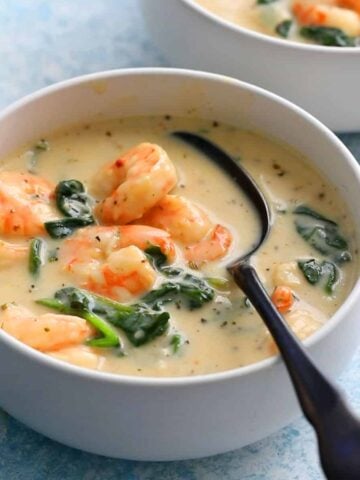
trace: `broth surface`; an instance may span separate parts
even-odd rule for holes
[[[130,118],[74,127],[48,136],[49,149],[38,155],[36,163],[36,174],[57,183],[66,179],[79,179],[93,194],[94,176],[101,166],[117,157],[127,149],[144,141],[159,144],[165,149],[176,168],[178,175],[178,184],[171,193],[182,195],[198,204],[210,215],[212,220],[229,228],[233,236],[233,242],[227,255],[220,260],[201,265],[199,273],[206,276],[227,279],[227,283],[216,290],[215,299],[198,309],[190,310],[183,305],[169,304],[164,308],[171,313],[170,326],[166,333],[139,347],[133,347],[119,329],[120,335],[125,345],[125,357],[105,348],[87,349],[83,356],[73,349],[53,351],[50,355],[83,366],[121,374],[145,376],[187,376],[227,370],[259,361],[277,352],[272,341],[260,318],[227,274],[225,266],[232,259],[249,250],[259,235],[258,220],[247,198],[226,174],[204,156],[170,135],[174,130],[186,130],[202,134],[217,143],[244,165],[262,188],[271,206],[274,222],[270,236],[263,247],[254,258],[254,263],[269,292],[279,285],[289,285],[294,293],[295,300],[294,307],[285,316],[302,339],[322,326],[344,301],[359,276],[354,231],[349,213],[337,190],[309,165],[301,155],[258,134],[213,121],[166,117]],[[322,284],[312,285],[305,278],[297,264],[297,260],[315,258],[321,262],[325,257],[299,234],[295,226],[294,208],[301,204],[307,205],[338,223],[343,236],[347,239],[352,259],[339,265],[336,287],[331,294],[325,291]],[[59,268],[59,261],[44,264],[37,279],[31,278],[26,261],[8,266],[0,271],[2,287],[0,291],[0,304],[15,302],[39,314],[50,310],[35,303],[36,298],[52,297],[56,290],[74,284],[69,274]],[[26,171],[29,165],[31,144],[1,161],[1,170]],[[172,341],[175,334],[181,337],[179,350],[175,352]],[[50,250],[55,249],[61,241],[47,240]],[[184,268],[189,267],[180,259],[177,263]]]

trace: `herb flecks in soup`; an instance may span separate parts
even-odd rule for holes
[[[348,47],[353,47],[359,44],[360,38],[360,0],[196,0],[196,2],[218,16],[246,28],[277,37],[302,42],[308,42],[325,46]]]
[[[213,162],[169,134],[178,129],[205,134],[240,161],[262,188],[273,210],[274,224],[269,238],[253,259],[274,303],[300,338],[305,338],[320,328],[342,303],[351,289],[358,273],[354,233],[349,214],[337,191],[296,153],[265,138],[215,121],[166,117],[132,118],[78,127],[57,133],[2,160],[0,175],[0,273],[4,279],[0,293],[0,324],[2,329],[26,344],[55,358],[88,368],[129,375],[156,376],[194,375],[231,369],[261,360],[277,352],[273,341],[252,306],[227,273],[226,266],[232,259],[248,251],[260,234],[257,217],[245,195]]]

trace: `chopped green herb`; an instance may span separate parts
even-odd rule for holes
[[[257,0],[257,5],[268,5],[277,1],[278,0]]]
[[[355,43],[354,38],[349,36],[342,30],[337,28],[320,26],[305,26],[300,29],[300,35],[317,43],[323,45],[327,46],[348,47],[354,47]]]
[[[41,139],[35,144],[34,149],[40,151],[48,151],[50,147],[48,141],[44,139]]]
[[[175,355],[179,351],[184,342],[183,337],[179,334],[174,334],[171,339],[170,344],[172,346],[173,352]]]
[[[208,284],[212,287],[217,289],[222,290],[229,288],[229,280],[225,278],[219,277],[206,277],[205,279]]]
[[[38,276],[41,268],[45,261],[46,248],[47,248],[46,244],[44,240],[40,238],[35,238],[30,242],[29,259],[29,270],[32,275]]]
[[[284,38],[287,38],[289,34],[293,21],[288,19],[281,22],[276,26],[275,31],[278,35]]]

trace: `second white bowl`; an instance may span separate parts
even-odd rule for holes
[[[139,0],[142,7],[145,19],[155,42],[174,66],[204,70],[229,75],[265,88],[298,104],[318,118],[334,131],[353,131],[360,130],[360,109],[355,102],[358,97],[360,81],[360,48],[348,48],[328,47],[297,43],[271,37],[232,24],[214,15],[198,5],[192,0]]]

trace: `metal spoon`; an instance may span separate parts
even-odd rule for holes
[[[281,353],[289,373],[304,415],[313,426],[317,434],[320,458],[323,470],[329,480],[360,480],[360,421],[348,406],[338,389],[314,364],[300,343],[288,327],[282,316],[274,306],[250,261],[252,256],[260,247],[266,239],[271,228],[270,209],[261,191],[248,173],[225,152],[203,137],[187,132],[177,131],[172,134],[187,143],[207,156],[222,168],[248,196],[261,219],[261,234],[258,242],[249,252],[233,261],[227,268],[237,284],[245,293],[261,317],[271,333]]]

